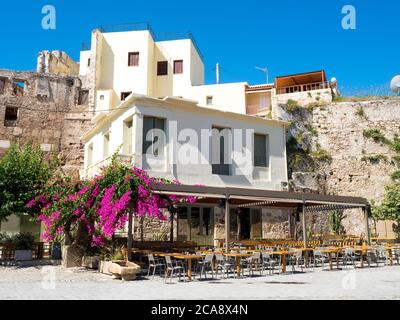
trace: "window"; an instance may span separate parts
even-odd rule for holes
[[[110,137],[110,133],[108,132],[104,135],[103,148],[103,158],[107,158],[109,155],[109,149]]]
[[[231,167],[228,160],[230,152],[229,148],[230,142],[229,144],[230,129],[226,128],[213,127],[212,134],[212,166],[212,174],[225,175],[230,175]]]
[[[178,208],[177,219],[177,237],[179,241],[186,241],[190,240],[204,244],[208,244],[208,240],[212,244],[214,239],[213,235],[214,221],[214,216],[212,208],[206,207],[187,207],[183,206]]]
[[[126,99],[132,92],[122,92],[121,95],[121,101],[125,101]]]
[[[90,67],[91,61],[91,60],[92,59],[88,58],[87,66]]]
[[[157,75],[159,76],[168,75],[168,61],[159,61],[157,64]]]
[[[9,127],[15,126],[16,122],[18,118],[18,108],[16,107],[6,107],[5,114],[4,126]]]
[[[100,95],[100,100],[102,100],[103,101],[105,97],[104,95]]]
[[[26,82],[22,80],[13,80],[12,84],[13,90],[13,94],[16,96],[22,96],[24,94],[26,87]]]
[[[5,84],[5,79],[0,79],[0,94],[4,94]]]
[[[254,156],[254,166],[257,167],[268,167],[267,152],[267,137],[266,135],[258,134],[254,134],[254,148],[253,152]]]
[[[212,105],[213,103],[213,97],[211,96],[207,96],[206,99],[206,105]]]
[[[89,93],[89,91],[87,90],[80,90],[79,92],[78,101],[78,105],[88,105]]]
[[[87,165],[88,167],[92,165],[93,163],[93,144],[91,143],[88,147],[88,156]]]
[[[126,155],[131,155],[132,153],[132,134],[133,120],[129,119],[129,120],[124,121],[123,136],[123,154]]]
[[[183,72],[183,60],[175,60],[174,63],[174,74],[182,74]]]
[[[143,154],[148,154],[156,156],[164,156],[164,148],[166,140],[165,133],[165,119],[163,119],[152,117],[144,117],[143,122]]]
[[[129,52],[128,55],[128,66],[139,66],[139,52]]]

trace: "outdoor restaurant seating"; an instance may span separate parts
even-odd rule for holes
[[[316,250],[313,251],[313,263],[314,267],[317,267],[319,263],[323,266],[321,267],[324,268],[324,263],[328,261],[328,258],[326,254],[325,254],[321,251],[316,249]]]
[[[347,247],[346,249],[345,247],[342,257],[343,266],[346,267],[347,267],[349,262],[355,267],[356,265],[356,254],[354,249],[353,248]]]
[[[306,248],[301,241],[286,240],[259,240],[258,243],[254,241],[230,243],[229,252],[224,247],[202,246],[195,246],[199,249],[194,250],[195,245],[190,249],[183,245],[172,251],[174,244],[168,243],[168,250],[163,249],[158,243],[157,250],[142,250],[147,258],[147,277],[154,279],[156,275],[165,276],[165,282],[177,278],[187,281],[194,279],[223,279],[239,277],[251,277],[286,273],[286,268],[290,266],[292,274],[298,270],[302,272],[315,272],[315,268],[322,267],[323,272],[335,269],[345,269],[350,266],[354,268],[377,267],[399,264],[400,256],[400,246],[395,244],[388,244],[370,245],[360,242],[351,245],[352,241],[344,241],[338,240],[337,242],[320,240],[308,243]],[[135,249],[135,253],[141,252]]]
[[[149,278],[151,271],[152,270],[153,279],[154,277],[157,269],[159,269],[161,274],[164,268],[165,270],[165,265],[162,261],[161,259],[156,259],[153,254],[148,254],[148,263],[149,261],[148,268],[148,273],[147,275]]]
[[[232,263],[225,257],[221,254],[217,254],[215,255],[216,261],[216,266],[215,264],[216,270],[216,275],[218,278],[218,272],[220,271],[222,272],[222,276],[225,276],[227,279],[230,271],[234,272],[234,264]]]
[[[179,277],[179,281],[180,281],[182,274],[183,276],[184,281],[186,281],[185,276],[185,270],[184,266],[180,264],[176,261],[172,261],[171,257],[169,256],[165,256],[166,265],[165,276],[165,282],[167,282],[167,279],[170,278],[172,283],[172,279],[174,276],[175,272],[178,272]]]
[[[213,279],[214,277],[214,272],[213,268],[214,258],[214,254],[206,254],[203,260],[198,262],[198,266],[200,267],[200,278],[201,280],[203,273],[205,276],[206,279],[207,277],[207,272],[208,270],[211,274]]]
[[[289,261],[292,267],[292,271],[294,274],[295,270],[295,266],[300,267],[302,272],[303,272],[303,267],[305,264],[303,253],[301,250],[291,248],[288,250],[296,253],[292,255],[291,254]]]

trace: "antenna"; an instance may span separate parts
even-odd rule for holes
[[[255,69],[260,71],[266,74],[266,82],[268,85],[269,81],[269,74],[268,67],[263,68],[259,67],[256,66]]]
[[[390,88],[392,92],[400,96],[400,75],[397,75],[393,77],[390,84]]]
[[[220,84],[220,66],[218,62],[216,65],[216,83],[219,84]]]

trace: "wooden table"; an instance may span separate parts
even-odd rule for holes
[[[342,251],[342,248],[330,248],[328,249],[320,249],[319,251],[323,252],[328,254],[329,266],[330,270],[333,270],[332,254],[336,254],[336,255]],[[337,267],[339,270],[339,261],[337,256],[336,259]]]
[[[291,251],[275,251],[273,252],[269,252],[273,255],[277,255],[281,256],[282,273],[286,273],[286,256],[288,255],[292,255],[296,253],[297,252]]]
[[[223,253],[224,256],[231,257],[235,257],[236,267],[237,278],[238,277],[240,277],[241,271],[241,258],[246,257],[251,257],[252,255],[253,254],[245,253]]]
[[[186,260],[187,262],[187,276],[189,281],[193,280],[192,279],[192,260],[202,260],[203,258],[202,256],[194,255],[175,254],[175,255],[172,256],[176,259],[182,260]]]

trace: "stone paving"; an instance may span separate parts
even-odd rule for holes
[[[144,279],[130,282],[115,280],[110,276],[82,269],[65,269],[60,266],[34,267],[25,268],[9,267],[0,266],[0,299],[61,299],[65,300],[78,299],[128,299],[132,300],[143,299],[188,299],[192,300],[207,299],[238,299],[242,300],[251,299],[400,299],[400,265],[373,268],[355,269],[349,267],[347,270],[326,271],[319,269],[306,269],[306,273],[300,273],[257,277],[238,279],[223,279],[202,281],[184,282],[179,283],[175,278],[172,284],[165,284],[162,278],[157,277],[153,280]]]

